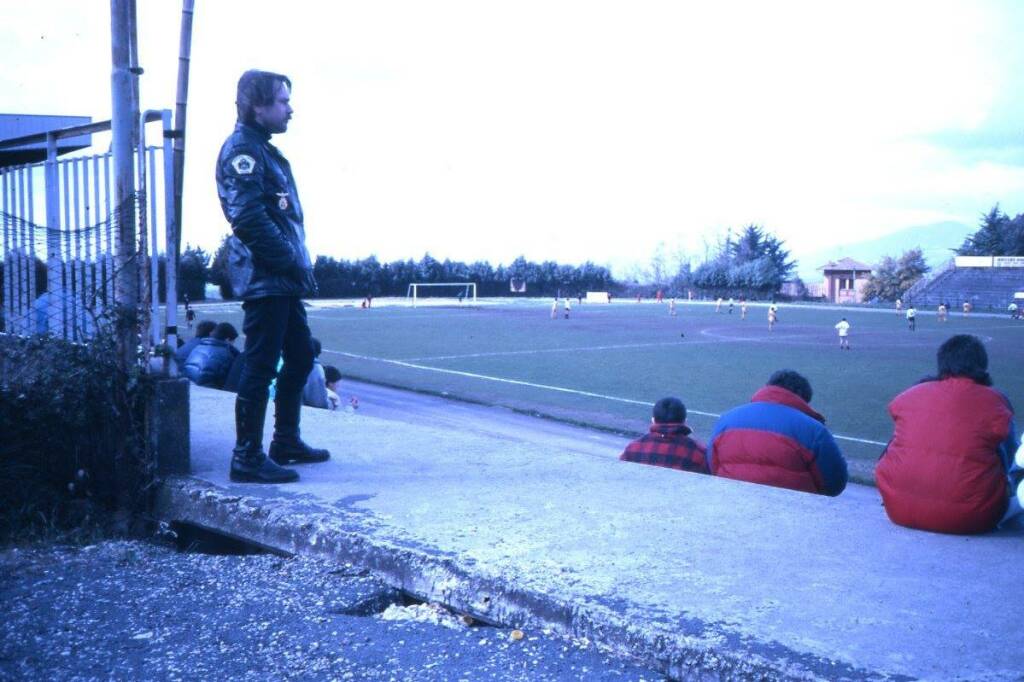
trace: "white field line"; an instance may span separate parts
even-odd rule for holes
[[[649,406],[651,401],[643,401],[568,388],[480,374],[450,369],[440,368],[417,364],[406,361],[381,358],[328,349],[323,349],[323,353],[329,353],[357,359],[396,365],[404,367],[453,375],[482,380],[528,387],[596,398],[623,403]],[[834,438],[854,442],[885,447],[886,443],[877,441],[833,434]],[[687,408],[688,413],[715,418],[719,418],[721,414],[695,410]]]
[[[416,362],[440,360],[465,359],[485,357],[520,355],[527,355],[568,352],[579,352],[624,349],[669,346],[704,344],[715,343],[713,342],[695,342],[673,341],[671,342],[660,342],[625,344],[581,347],[566,347],[543,349],[528,349],[509,351],[499,351],[439,356],[429,356],[406,358],[406,362]]]
[[[433,320],[447,318],[454,318],[465,319],[468,314],[473,314],[467,311],[467,313],[451,314],[436,313],[434,314],[418,314],[398,315],[374,318],[374,322],[403,322],[407,320],[420,319],[429,319]],[[313,319],[334,322],[342,322],[346,323],[359,322],[365,322],[366,320],[360,317],[345,317],[329,316],[307,313],[307,319]]]

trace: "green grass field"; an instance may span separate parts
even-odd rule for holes
[[[824,414],[858,478],[866,480],[892,429],[885,405],[898,393],[933,371],[937,345],[954,333],[973,333],[985,340],[996,385],[1018,406],[1024,404],[1024,322],[992,317],[954,315],[943,325],[932,314],[920,313],[915,333],[895,312],[850,309],[838,310],[782,305],[775,331],[768,333],[765,306],[751,306],[746,320],[741,320],[738,307],[731,315],[704,304],[679,304],[677,317],[669,317],[667,304],[645,303],[584,304],[573,308],[570,319],[549,319],[550,301],[535,300],[498,305],[434,307],[381,306],[366,310],[314,302],[309,310],[309,324],[324,346],[323,363],[336,365],[346,377],[456,397],[625,432],[645,431],[653,401],[674,394],[685,402],[690,414],[688,421],[698,437],[707,438],[718,414],[748,400],[776,368],[792,368],[808,376],[814,389],[813,406]],[[240,323],[242,317],[233,303],[200,308],[200,316]],[[851,323],[851,351],[840,351],[834,325],[844,315]]]

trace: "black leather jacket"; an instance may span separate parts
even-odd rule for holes
[[[270,134],[259,127],[239,122],[222,147],[218,159],[216,174],[218,192],[223,212],[233,230],[233,236],[229,237],[229,255],[228,272],[234,296],[244,299],[253,299],[271,296],[314,296],[317,292],[310,256],[305,244],[302,210],[289,162],[270,142]]]

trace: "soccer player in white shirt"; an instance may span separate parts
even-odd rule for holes
[[[851,325],[844,316],[840,322],[835,325],[835,329],[838,330],[840,349],[850,349],[849,340],[849,330]]]

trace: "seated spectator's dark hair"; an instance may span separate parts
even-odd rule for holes
[[[988,359],[986,350],[980,339],[975,336],[963,334],[953,336],[946,340],[939,348],[937,354],[938,376],[940,380],[951,377],[966,377],[981,385],[988,386],[992,385],[991,377],[987,371]]]
[[[314,358],[319,357],[322,352],[322,345],[319,339],[315,337],[311,337],[311,342],[313,353]]]
[[[217,324],[211,335],[214,339],[233,341],[238,338],[238,333],[236,329],[232,324],[226,322],[222,322]]]
[[[783,369],[775,372],[771,375],[768,381],[768,385],[777,386],[785,389],[795,394],[803,399],[807,404],[811,401],[813,393],[810,383],[804,376],[793,370]]]
[[[671,397],[667,397],[661,399],[656,402],[653,408],[652,415],[656,423],[684,423],[687,415],[685,406],[679,398]]]
[[[205,338],[211,335],[217,325],[217,323],[211,320],[202,320],[196,325],[195,336],[197,338]]]
[[[324,366],[325,374],[325,382],[329,384],[340,380],[342,376],[340,372],[336,367],[331,365]]]

